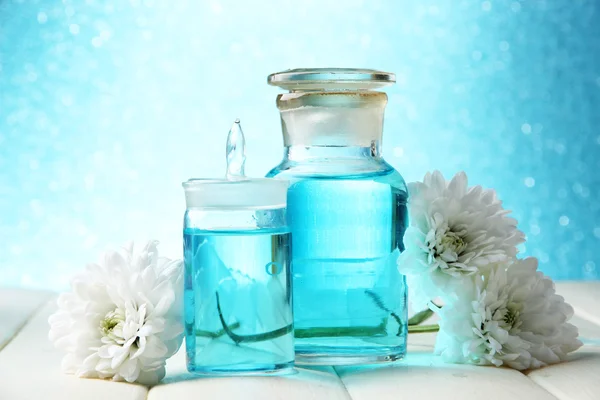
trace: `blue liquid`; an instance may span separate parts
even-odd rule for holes
[[[402,241],[407,224],[406,189],[402,177],[390,168],[381,172],[339,177],[294,175],[292,169],[287,171],[273,170],[269,175],[291,180],[287,207],[289,223],[292,230],[295,343],[297,363],[342,365],[390,361],[402,358],[406,352],[407,315],[405,278],[397,270],[397,258],[404,248]]]
[[[290,248],[290,233],[286,230],[260,229],[256,230],[216,232],[188,228],[184,230],[185,288],[185,316],[187,367],[190,372],[210,374],[246,374],[283,372],[293,367],[294,354],[289,266]]]

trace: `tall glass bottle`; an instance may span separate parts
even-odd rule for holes
[[[287,213],[292,235],[292,261],[296,363],[339,365],[393,361],[403,357],[406,350],[407,319],[406,286],[404,276],[398,273],[397,258],[404,248],[402,239],[407,225],[407,188],[402,176],[382,158],[381,149],[384,110],[387,102],[387,95],[374,89],[394,83],[395,75],[371,70],[343,69],[297,69],[269,75],[268,83],[290,91],[277,97],[277,105],[280,111],[285,149],[282,162],[266,175],[289,180]]]

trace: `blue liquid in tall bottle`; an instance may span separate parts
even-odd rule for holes
[[[291,303],[291,289],[289,272],[290,236],[288,229],[264,229],[233,231],[207,231],[191,228],[184,229],[186,344],[188,369],[196,373],[221,374],[282,372],[293,366],[294,356]]]
[[[405,278],[398,272],[397,259],[404,247],[402,241],[407,223],[407,195],[404,181],[396,171],[389,167],[382,171],[364,174],[329,177],[325,175],[294,175],[293,169],[285,170],[275,169],[268,174],[292,181],[288,193],[288,220],[292,231],[294,312],[296,360],[301,363],[322,364],[348,364],[387,361],[403,358],[406,350],[407,316]]]

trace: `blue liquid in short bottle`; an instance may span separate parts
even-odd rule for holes
[[[244,374],[281,372],[291,369],[294,361],[293,320],[291,308],[291,285],[289,272],[290,234],[288,229],[264,229],[233,231],[207,231],[187,227],[184,232],[185,283],[185,318],[187,363],[189,371],[210,374]]]

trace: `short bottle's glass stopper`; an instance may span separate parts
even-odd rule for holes
[[[226,151],[227,164],[226,177],[229,180],[237,180],[245,178],[245,163],[246,159],[245,150],[245,140],[239,119],[236,119],[230,130],[227,138]]]
[[[245,140],[239,119],[236,119],[229,132],[226,145],[226,156],[227,166],[225,179],[190,179],[183,183],[186,199],[187,208],[212,208],[229,209],[233,208],[244,209],[268,209],[285,208],[286,204],[288,181],[260,178],[250,178],[245,175]]]

